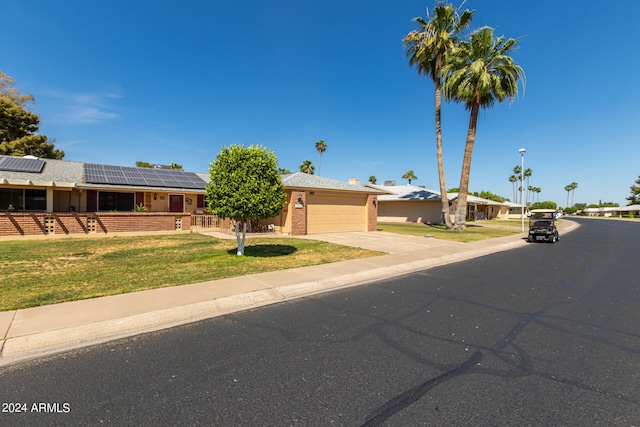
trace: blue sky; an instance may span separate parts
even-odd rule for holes
[[[1,0],[3,36],[0,70],[16,79],[18,90],[36,96],[32,109],[41,115],[41,133],[57,140],[56,147],[66,151],[65,159],[130,166],[139,161],[163,164],[177,162],[188,171],[206,172],[222,146],[234,144],[260,144],[274,151],[282,167],[295,171],[306,158],[319,166],[315,142],[322,139],[329,145],[322,158],[320,175],[343,181],[355,176],[365,183],[372,174],[382,181],[407,182],[400,177],[411,168],[419,178],[412,183],[438,189],[432,82],[408,66],[401,39],[415,27],[412,18],[424,15],[432,0],[303,0],[169,1]],[[567,199],[566,185],[577,181],[573,202],[613,201],[626,206],[631,186],[640,174],[640,104],[639,53],[640,38],[635,17],[640,14],[640,1],[627,0],[610,7],[595,1],[509,2],[502,0],[467,0],[465,7],[476,10],[472,27],[493,26],[497,34],[519,39],[519,47],[513,56],[526,72],[526,91],[512,103],[497,104],[480,115],[472,165],[470,191],[486,190],[513,199],[513,185],[507,180],[521,160],[518,149],[526,148],[525,167],[534,171],[529,184],[541,188],[540,200],[552,200],[565,207]],[[448,104],[443,107],[444,156],[447,188],[458,187],[469,113],[460,105]]]

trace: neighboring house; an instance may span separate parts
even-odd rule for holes
[[[492,200],[486,199],[471,195],[467,195],[467,219],[475,220],[498,219],[509,219],[510,215],[510,209],[509,202],[497,202]],[[451,205],[451,212],[455,212],[458,195],[458,193],[448,193],[448,198]],[[520,212],[518,212],[517,218],[521,217]]]
[[[441,199],[439,191],[413,185],[381,186],[366,183],[366,186],[388,193],[379,196],[378,221],[383,222],[406,222],[429,223],[442,223],[441,204]],[[477,220],[498,218],[503,219],[509,218],[509,202],[501,203],[470,195],[467,200],[467,218]],[[447,193],[450,209],[450,214],[453,220],[458,193]]]
[[[0,236],[11,235],[99,233],[133,231],[189,230],[193,220],[206,212],[206,185],[209,180],[209,175],[189,172],[108,165],[59,160],[0,156]],[[293,235],[340,231],[374,231],[377,224],[377,190],[301,173],[282,175],[288,202],[279,216],[262,222],[274,230]],[[146,213],[134,212],[140,207],[145,207]]]
[[[441,223],[442,221],[440,192],[412,185],[405,185],[381,186],[370,184],[366,184],[366,186],[387,193],[378,196],[378,220],[381,222],[404,222],[427,223]]]

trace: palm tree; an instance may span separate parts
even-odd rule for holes
[[[532,174],[532,169],[530,168],[528,168],[524,170],[524,174],[523,174],[527,181],[527,193],[526,200],[525,198],[527,205],[529,202],[529,195],[532,187],[529,184],[529,180]]]
[[[571,184],[568,185],[564,187],[565,191],[567,191],[567,202],[566,207],[569,207],[569,195],[573,188]]]
[[[518,81],[522,82],[524,91],[524,70],[508,55],[517,44],[516,40],[512,38],[507,39],[503,36],[495,38],[493,27],[483,27],[473,32],[468,42],[461,42],[458,48],[454,49],[442,69],[445,98],[463,103],[466,109],[470,111],[470,119],[466,142],[455,216],[454,230],[464,230],[467,206],[467,196],[469,183],[472,154],[476,135],[478,114],[481,108],[490,108],[496,101],[502,102],[506,99],[514,99],[518,92]]]
[[[313,175],[314,173],[315,168],[310,160],[304,160],[300,166],[299,167],[300,172],[308,173],[309,174]]]
[[[513,169],[514,176],[515,176],[518,181],[522,181],[522,168],[520,165],[516,165]],[[521,184],[517,189],[519,195],[520,193],[520,203],[522,206],[522,194],[519,189],[523,188]],[[516,194],[516,196],[514,200],[518,203],[518,199]]]
[[[441,85],[442,81],[441,72],[447,52],[453,49],[458,43],[458,35],[469,26],[474,12],[467,9],[461,13],[450,4],[438,3],[434,7],[432,16],[427,12],[427,18],[426,22],[422,17],[417,17],[412,20],[418,24],[418,29],[411,31],[403,40],[404,44],[408,49],[405,56],[409,58],[409,66],[416,66],[419,74],[423,74],[431,78],[435,86],[435,120],[437,151],[437,156],[442,216],[447,229],[451,229],[452,225],[449,210],[443,162],[441,123]]]
[[[369,177],[369,182],[374,185],[376,184],[377,180],[377,178],[373,175]]]
[[[177,171],[184,171],[183,166],[174,162],[172,162],[170,166],[172,170]]]
[[[403,179],[407,179],[408,180],[408,184],[410,185],[412,180],[417,180],[418,178],[415,174],[413,170],[408,170],[402,177]]]
[[[577,182],[573,182],[570,184],[572,193],[571,199],[572,207],[574,204],[574,194],[575,190],[578,186],[578,184]]]
[[[318,176],[320,176],[321,164],[321,159],[322,153],[326,151],[327,147],[327,145],[325,141],[324,140],[320,140],[315,143],[315,147],[319,154]]]
[[[513,188],[513,193],[514,197],[513,200],[517,202],[516,190],[516,186],[515,184],[518,179],[517,179],[515,175],[511,175],[509,178],[509,180],[512,184]]]

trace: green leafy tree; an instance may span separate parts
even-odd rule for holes
[[[532,210],[537,209],[557,209],[557,205],[555,202],[551,201],[544,201],[542,202],[535,203],[530,206],[531,211]]]
[[[409,185],[411,184],[412,180],[417,180],[418,178],[415,174],[413,170],[409,170],[403,175],[402,176],[403,179],[407,179]]]
[[[0,71],[0,154],[18,156],[31,155],[42,158],[63,159],[64,152],[55,148],[55,140],[50,140],[46,136],[36,133],[39,128],[39,116],[26,107],[35,100],[32,95],[24,95],[14,88],[15,81]]]
[[[136,161],[135,166],[136,164],[136,167],[144,168],[148,168],[152,169],[155,168],[155,165],[148,162],[140,161]]]
[[[636,185],[632,185],[630,188],[631,192],[630,196],[625,199],[629,201],[628,205],[630,206],[631,205],[640,204],[640,175],[635,181]]]
[[[502,203],[506,200],[504,197],[498,195],[488,191],[482,191],[476,195],[478,196],[478,197]]]
[[[320,175],[322,154],[326,151],[327,147],[327,145],[325,141],[324,140],[320,140],[315,143],[315,147],[319,154],[318,175],[319,177]]]
[[[302,172],[313,175],[314,173],[315,168],[310,160],[304,160],[300,166],[299,167],[300,172]]]
[[[369,177],[369,182],[374,185],[377,183],[377,179],[376,176],[373,175]]]
[[[228,147],[223,147],[215,161],[210,164],[210,182],[207,186],[208,209],[213,214],[223,218],[229,218],[235,221],[235,230],[237,241],[237,255],[244,255],[247,224],[250,220],[264,219],[276,216],[281,212],[286,200],[283,184],[277,167],[278,163],[275,154],[271,151],[261,146],[252,145],[246,148],[242,145],[232,145]]]
[[[509,55],[518,43],[514,38],[507,39],[503,36],[495,38],[493,27],[484,27],[472,32],[469,41],[460,42],[459,47],[452,51],[442,69],[445,98],[465,105],[466,109],[470,111],[470,118],[465,147],[460,183],[460,190],[455,213],[454,230],[464,230],[467,208],[467,198],[473,149],[476,136],[478,114],[480,110],[492,107],[496,101],[501,102],[507,99],[514,99],[518,92],[518,83],[524,81],[524,71]]]
[[[435,127],[436,133],[437,155],[442,217],[447,229],[452,229],[445,179],[442,144],[441,121],[441,87],[442,81],[441,72],[446,56],[459,43],[459,35],[470,25],[474,12],[467,9],[461,13],[453,5],[437,2],[432,15],[427,11],[427,19],[417,17],[413,19],[418,28],[408,33],[403,40],[404,44],[407,49],[406,55],[409,59],[409,66],[416,66],[419,74],[423,74],[432,79],[435,86]]]

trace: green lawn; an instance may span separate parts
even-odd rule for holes
[[[218,239],[194,233],[168,236],[109,237],[103,238],[76,238],[52,240],[7,241],[1,243],[0,262],[0,311],[17,309],[162,287],[193,283],[255,273],[321,264],[376,255],[381,253],[312,240],[285,238],[248,238],[244,257],[236,256],[236,241]]]
[[[505,228],[476,225],[472,223],[467,223],[466,231],[461,231],[446,230],[445,225],[433,224],[430,225],[418,223],[378,223],[377,230],[387,232],[406,234],[420,236],[430,235],[435,238],[461,242],[469,242],[511,235],[519,233],[521,231],[511,227]]]

